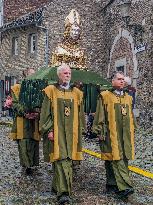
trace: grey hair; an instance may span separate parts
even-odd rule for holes
[[[125,76],[123,72],[121,71],[114,71],[111,77],[112,80],[116,78],[117,76],[117,74],[121,74],[121,75]]]
[[[125,75],[124,80],[127,85],[131,85],[131,78],[128,76],[126,76]]]
[[[64,64],[64,63],[60,65],[57,69],[57,74],[59,77],[59,73],[64,69],[70,69],[70,66],[66,64]]]

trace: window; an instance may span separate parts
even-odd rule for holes
[[[126,69],[127,61],[126,56],[125,58],[121,58],[116,60],[115,63],[115,70],[118,71],[122,71],[126,76]]]
[[[3,0],[0,0],[0,27],[3,26]]]
[[[28,40],[28,49],[29,53],[34,54],[36,52],[37,48],[37,35],[35,34],[30,34]]]
[[[117,71],[122,71],[124,74],[124,66],[119,66],[117,67],[116,68]]]
[[[13,37],[12,40],[12,54],[14,55],[18,55],[19,53],[19,38],[17,37]]]
[[[9,76],[5,76],[5,94],[6,96],[10,94],[11,88],[11,77]]]

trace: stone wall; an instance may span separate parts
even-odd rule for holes
[[[2,38],[1,51],[1,70],[0,68],[1,79],[3,79],[5,75],[15,76],[19,76],[25,68],[31,67],[35,69],[36,70],[40,67],[44,66],[45,60],[45,32],[38,28],[32,26],[27,28],[21,29],[13,29],[4,33]],[[31,33],[37,33],[37,48],[38,48],[35,54],[30,54],[28,51],[28,35]],[[19,55],[16,56],[12,54],[12,38],[15,36],[19,36]]]
[[[52,3],[47,4],[44,10],[43,27],[48,28],[49,38],[49,59],[51,59],[51,53],[55,48],[58,42],[62,40],[63,36],[65,20],[66,17],[74,7],[79,13],[81,18],[82,34],[82,38],[80,41],[81,46],[86,50],[88,61],[88,67],[96,72],[99,72],[103,74],[103,69],[105,73],[105,67],[103,66],[104,56],[105,49],[103,45],[103,25],[101,8],[102,6],[101,2],[87,0],[83,2],[72,0],[67,1],[63,0],[54,0],[50,2]],[[12,29],[9,31],[3,33],[3,37],[1,46],[2,58],[2,70],[4,69],[11,73],[16,72],[21,69],[30,65],[35,68],[41,67],[45,64],[44,59],[44,52],[43,54],[45,48],[43,46],[39,46],[38,49],[41,55],[40,56],[41,60],[38,59],[39,55],[37,55],[37,59],[29,57],[26,52],[27,39],[22,36],[27,35],[28,31],[26,26],[25,31],[22,29],[15,29],[17,30]],[[11,57],[11,40],[13,33],[17,33],[21,37],[20,41],[21,41],[20,55],[16,58]],[[44,42],[45,38],[45,29],[42,34]],[[27,9],[29,8],[27,3]]]
[[[143,127],[147,128],[152,129],[153,121],[153,104],[152,100],[153,98],[152,91],[153,84],[152,57],[153,53],[152,52],[152,29],[151,31],[152,24],[151,20],[152,12],[151,8],[152,8],[150,0],[137,0],[132,2],[130,13],[131,18],[130,23],[131,25],[138,24],[144,25],[143,26],[144,31],[142,37],[142,42],[140,42],[140,34],[136,35],[134,33],[134,26],[128,27],[126,25],[121,18],[116,2],[116,1],[107,8],[105,14],[104,18],[106,23],[104,27],[106,38],[105,36],[105,41],[107,45],[105,53],[111,51],[113,43],[120,30],[126,30],[127,34],[126,39],[133,38],[133,45],[136,46],[142,44],[140,43],[144,43],[147,45],[145,51],[136,53],[135,58],[132,63],[137,63],[137,69],[135,73],[132,77],[134,82],[134,86],[137,88],[136,108],[138,108],[140,113],[140,123]],[[112,59],[110,65],[110,70],[113,71],[114,69],[114,61],[127,55],[130,59],[132,49],[126,41],[121,38],[116,45],[114,51],[112,55]],[[107,60],[105,65],[107,66],[110,59],[106,58]],[[132,69],[129,74],[127,70],[127,75],[131,75]],[[131,68],[135,69],[134,68],[135,66],[131,64]],[[128,67],[128,60],[126,66]]]
[[[109,76],[112,76],[112,72],[115,70],[112,68],[115,68],[115,61],[120,59],[124,59],[125,57],[126,62],[125,71],[126,69],[125,74],[128,75],[130,77],[132,77],[134,72],[133,57],[132,51],[131,50],[131,46],[127,39],[123,37],[115,44],[115,45],[112,55],[110,67],[111,67],[111,69],[109,73]]]

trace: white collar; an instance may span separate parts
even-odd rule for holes
[[[64,89],[69,89],[70,88],[70,84],[69,82],[66,86],[62,85],[59,86]]]
[[[117,95],[122,96],[124,94],[123,91],[124,90],[114,90],[114,91]]]

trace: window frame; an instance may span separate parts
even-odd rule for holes
[[[115,69],[117,72],[118,68],[123,67],[124,69],[123,73],[126,75],[126,71],[127,67],[126,69],[127,64],[127,60],[125,56],[124,58],[122,58],[115,60]]]
[[[38,36],[37,33],[30,33],[28,36],[28,53],[32,55],[36,54],[37,52],[37,40]],[[35,36],[35,40],[34,38]]]
[[[15,56],[19,56],[19,37],[17,36],[13,36],[12,39],[12,55]]]
[[[0,0],[0,27],[3,26],[3,23],[4,19],[3,17],[4,13],[3,15],[4,11],[4,1],[2,0]]]
[[[117,66],[116,69],[116,71],[123,71],[121,72],[125,73],[125,66],[123,65],[119,66]]]

